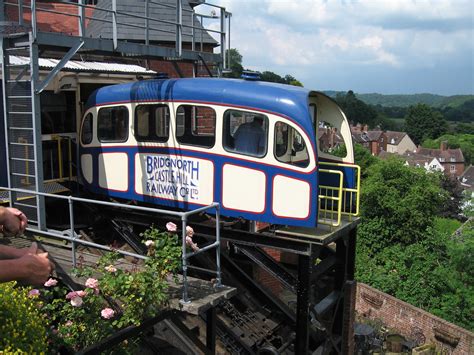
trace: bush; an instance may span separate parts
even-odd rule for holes
[[[16,282],[0,283],[0,352],[7,353],[46,353],[48,348],[47,335],[47,327],[45,320],[36,300],[35,292],[29,293],[28,289],[21,287],[16,287]]]

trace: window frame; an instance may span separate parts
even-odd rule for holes
[[[82,145],[89,145],[92,143],[94,136],[94,116],[91,111],[90,113],[87,113],[83,120],[81,128],[81,135],[80,140]],[[89,117],[90,119],[90,126],[91,124],[90,131],[90,140],[86,141],[84,141],[84,128],[86,124],[86,119],[87,121]]]
[[[175,112],[175,121],[174,119],[175,127],[174,131],[176,142],[180,145],[185,145],[203,148],[207,149],[211,149],[215,147],[216,143],[217,121],[217,112],[215,108],[209,105],[199,105],[188,103],[182,103],[176,108]],[[201,108],[208,109],[212,110],[213,114],[213,134],[194,134],[198,127],[196,119],[198,115],[197,114],[193,114],[190,121],[187,126],[186,117],[186,108],[184,107],[188,107],[192,110],[195,108]],[[178,110],[183,107],[184,113],[184,131],[182,135],[178,135],[179,124],[178,126]],[[210,140],[212,139],[212,144],[205,144],[199,143],[199,137],[201,137],[201,141],[205,143],[205,139]],[[192,141],[187,140],[182,140],[182,137],[189,137],[189,133],[193,137]],[[187,131],[188,126],[190,128],[190,132]]]
[[[223,115],[222,140],[222,145],[225,151],[231,153],[251,157],[255,158],[262,159],[266,157],[268,153],[269,143],[269,132],[270,120],[268,116],[264,114],[258,112],[246,111],[233,108],[229,108],[224,111]],[[258,116],[263,118],[264,122],[263,127],[265,134],[265,146],[263,152],[260,154],[252,154],[237,150],[229,146],[226,141],[226,138],[233,138],[232,134],[226,130],[230,129],[230,111],[242,113],[251,116]],[[245,122],[241,123],[237,128],[234,133],[237,132],[238,127],[246,123],[252,122],[245,119]]]
[[[124,143],[128,141],[129,135],[129,130],[130,112],[128,107],[124,105],[120,105],[116,106],[112,106],[104,107],[99,108],[98,112],[97,113],[97,138],[99,142],[104,143]],[[112,110],[112,113],[114,110],[118,110],[120,109],[124,109],[126,110],[125,123],[125,137],[122,139],[102,139],[99,135],[99,129],[100,115],[101,111],[108,110]],[[116,122],[111,123],[116,125]]]
[[[311,155],[309,150],[309,146],[304,134],[292,125],[286,122],[280,120],[276,120],[273,127],[274,129],[274,142],[273,147],[274,145],[273,153],[275,160],[280,163],[303,169],[305,169],[309,167],[311,163]],[[296,151],[294,156],[296,156],[296,153],[301,151],[306,150],[307,160],[306,165],[302,165],[296,164],[292,160],[286,161],[282,160],[281,157],[286,155],[288,151],[289,147],[289,143],[290,138],[295,140],[295,135],[290,135],[290,129],[294,130],[294,132],[300,136],[304,145],[304,149]],[[276,145],[277,131],[276,127],[279,122],[286,125],[290,128],[287,131],[287,136],[286,149],[285,153],[284,153],[279,156],[276,153],[277,143]],[[293,156],[293,146],[291,150],[290,156]]]
[[[164,103],[149,103],[151,104],[140,103],[135,106],[134,111],[134,128],[133,135],[137,142],[144,142],[165,143],[169,141],[170,135],[170,131],[171,111],[169,105]],[[148,111],[153,114],[153,118],[149,118],[148,125],[149,123],[148,136],[142,136],[138,134],[138,109],[142,107],[151,107],[155,109]],[[164,137],[159,137],[156,132],[157,127],[156,124],[156,117],[155,113],[157,107],[165,107],[167,111],[167,115],[165,115],[165,128],[167,132],[166,138]]]

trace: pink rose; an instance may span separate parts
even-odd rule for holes
[[[92,278],[88,278],[85,283],[85,286],[89,288],[98,289],[99,285],[99,283],[97,279]]]
[[[110,266],[106,266],[105,269],[107,271],[112,273],[117,271],[117,269],[112,265],[108,265]]]
[[[68,320],[65,324],[66,327],[69,327],[73,325],[73,322],[70,320]]]
[[[83,303],[83,301],[81,297],[77,296],[73,298],[72,298],[70,302],[72,306],[76,307],[80,307]]]
[[[40,291],[37,289],[31,289],[33,290],[29,291],[28,296],[31,297],[36,297],[40,295]]]
[[[49,278],[44,284],[45,287],[52,287],[57,285],[58,281],[52,278]]]
[[[177,227],[176,224],[172,223],[173,222],[168,222],[166,225],[167,230],[170,232],[175,232],[177,231]]]
[[[194,234],[194,231],[192,227],[188,226],[186,226],[186,236],[192,238]]]
[[[105,319],[111,319],[113,317],[115,313],[113,309],[109,308],[106,308],[101,311],[101,316]]]
[[[87,294],[88,293],[83,290],[79,290],[81,291],[76,291],[77,296],[81,297],[81,298],[86,296]]]
[[[146,240],[144,244],[149,248],[155,245],[155,242],[152,240]]]

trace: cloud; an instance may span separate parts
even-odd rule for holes
[[[384,76],[380,73],[393,73],[385,76],[396,82],[398,90],[404,90],[402,78],[405,78],[406,90],[420,86],[416,81],[427,83],[424,92],[430,92],[429,84],[434,82],[425,76],[440,70],[444,71],[435,77],[449,78],[456,74],[455,67],[463,67],[466,73],[458,78],[458,88],[466,93],[473,93],[474,33],[472,4],[470,0],[399,0],[395,1],[353,0],[301,0],[297,1],[283,0],[212,0],[216,4],[226,6],[227,10],[233,13],[232,22],[231,46],[237,48],[243,56],[244,67],[257,70],[269,70],[282,75],[291,74],[308,86],[314,86],[324,80],[330,85],[332,75],[341,86],[345,77],[349,83],[355,77],[368,86],[362,91],[367,92],[384,86],[393,90],[394,85],[375,82]],[[370,80],[360,79],[364,73],[374,78]],[[449,83],[450,90],[454,90],[456,83]],[[335,89],[347,89],[340,87],[331,87]]]

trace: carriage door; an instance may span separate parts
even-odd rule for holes
[[[310,218],[311,211],[313,203],[311,199],[312,184],[310,182],[312,179],[302,173],[309,167],[310,159],[306,142],[302,135],[293,126],[281,121],[275,122],[274,143],[274,155],[277,161],[287,164],[289,169],[284,173],[275,175],[273,182],[273,187],[272,210],[275,216],[282,218],[287,218],[304,220]]]

